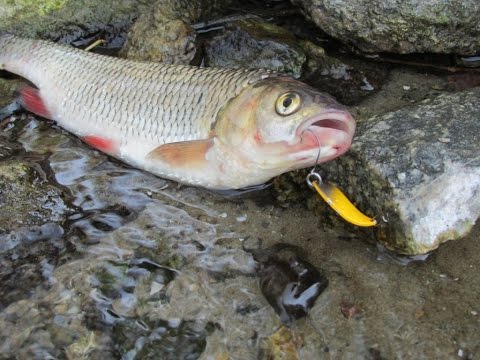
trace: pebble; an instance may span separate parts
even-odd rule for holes
[[[244,215],[238,216],[236,219],[237,222],[245,222],[247,220],[247,216],[245,213]]]

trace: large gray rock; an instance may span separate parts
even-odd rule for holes
[[[366,52],[379,52],[383,51],[401,53],[425,52],[440,53],[474,54],[480,50],[480,3],[476,0],[410,0],[406,1],[394,0],[293,0],[293,2],[302,6],[305,11],[318,26],[330,35],[355,46]]]
[[[375,237],[388,248],[404,254],[422,254],[434,249],[447,240],[457,239],[467,234],[480,216],[480,124],[477,117],[480,112],[480,88],[472,90],[439,97],[433,100],[427,100],[416,106],[374,117],[359,124],[357,134],[350,152],[338,161],[323,167],[330,178],[343,179],[340,185],[359,206],[370,214],[379,214],[379,224],[375,229]],[[382,216],[388,221],[383,221]]]

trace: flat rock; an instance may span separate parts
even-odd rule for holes
[[[430,0],[422,1],[418,0],[410,1],[378,0],[369,1],[364,0],[294,0],[319,27],[330,35],[347,43],[355,46],[366,52],[383,52],[406,53],[420,52],[443,53],[453,53],[467,55],[472,55],[480,51],[480,5],[478,0]]]
[[[473,90],[440,96],[432,100],[426,100],[418,105],[371,118],[358,124],[358,130],[351,149],[343,158],[322,167],[329,179],[340,180],[340,185],[359,206],[369,214],[379,214],[379,225],[374,229],[375,238],[391,250],[408,255],[423,254],[436,248],[443,242],[460,238],[466,235],[480,216],[480,123],[477,118],[480,111],[480,87]],[[381,220],[382,215],[387,221]]]

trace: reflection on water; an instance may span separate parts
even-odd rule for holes
[[[230,272],[248,275],[253,273],[255,266],[254,258],[240,249],[218,247],[215,242],[219,239],[228,239],[237,236],[229,230],[221,231],[214,222],[217,212],[198,201],[198,195],[191,191],[179,192],[173,184],[137,170],[128,168],[81,144],[78,140],[32,120],[25,128],[20,138],[22,145],[29,151],[46,155],[56,182],[67,189],[72,196],[71,203],[76,212],[67,216],[65,237],[74,251],[66,251],[55,266],[44,259],[42,263],[42,276],[44,280],[29,296],[11,303],[0,316],[2,334],[10,333],[1,348],[3,354],[18,353],[21,358],[55,358],[61,355],[64,347],[67,357],[98,356],[132,358],[197,358],[206,346],[206,328],[211,322],[211,305],[218,303],[216,290],[210,291],[211,273],[226,274]],[[185,297],[195,306],[176,307],[172,305],[168,287],[176,277],[180,278],[176,286],[189,292],[191,296]],[[2,252],[14,249],[18,244],[29,242],[29,233],[24,231],[2,240]],[[209,311],[202,317],[184,316],[183,312],[197,308],[202,300],[194,298],[199,291],[211,302]],[[62,227],[47,224],[35,230],[37,240],[64,234]]]
[[[23,161],[33,162],[55,186],[63,191],[65,203],[49,203],[54,216],[44,224],[22,227],[17,232],[0,233],[0,327],[0,358],[37,359],[254,359],[281,354],[286,359],[306,359],[455,358],[461,349],[463,359],[475,353],[478,330],[478,297],[480,282],[472,274],[479,273],[470,245],[452,247],[449,255],[439,250],[422,263],[408,259],[408,266],[398,265],[389,254],[357,239],[345,242],[336,233],[320,229],[321,220],[301,208],[284,208],[256,204],[255,199],[226,198],[203,190],[182,186],[127,167],[84,145],[77,139],[45,123],[30,119],[28,123],[16,123],[14,130],[20,132],[19,142],[30,152],[16,156]],[[318,298],[307,317],[293,322],[290,328],[283,327],[281,320],[263,296],[256,276],[259,268],[251,252],[280,242],[295,244],[304,252],[301,256],[326,271],[331,284]],[[348,304],[359,313],[348,319],[342,312],[342,304]],[[464,260],[450,262],[450,257]]]

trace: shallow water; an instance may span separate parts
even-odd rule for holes
[[[300,359],[473,359],[480,356],[480,271],[478,262],[480,229],[478,225],[466,239],[446,244],[425,259],[398,258],[348,232],[347,228],[326,229],[319,218],[301,206],[283,208],[277,205],[265,189],[236,198],[179,185],[131,168],[92,149],[50,123],[27,117],[3,131],[18,131],[17,141],[27,150],[16,153],[16,159],[40,170],[49,184],[61,190],[64,203],[47,202],[47,208],[53,209],[51,222],[30,233],[2,234],[0,250],[1,298],[0,319],[0,358],[37,359],[117,359],[197,359],[253,359],[266,357],[281,346],[285,359],[292,359],[295,351]],[[330,286],[317,300],[307,318],[296,321],[290,329],[283,328],[280,319],[262,295],[256,276],[256,263],[247,249],[265,248],[280,242],[297,245],[304,250],[300,256],[326,272]],[[393,75],[399,85],[415,78],[408,73]],[[376,99],[389,104],[382,92]],[[378,111],[373,104],[362,111]],[[419,77],[419,84],[429,83]]]

